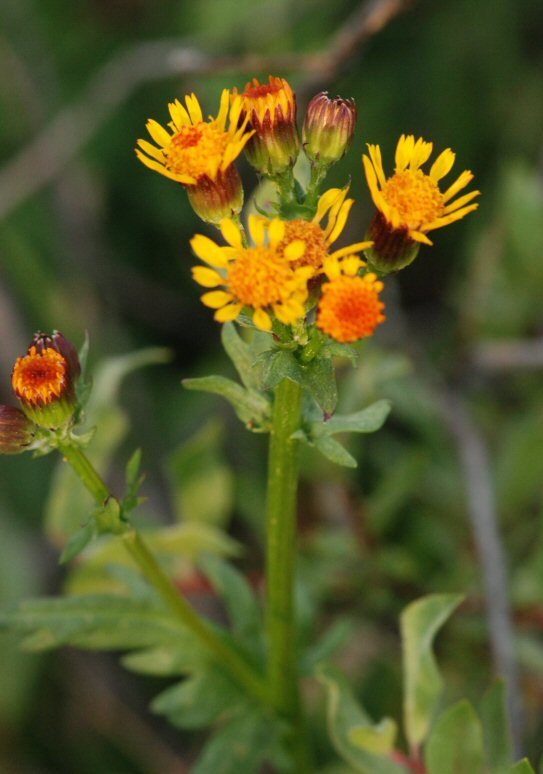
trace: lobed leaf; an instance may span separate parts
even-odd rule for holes
[[[425,761],[429,774],[457,774],[462,771],[471,774],[483,774],[484,764],[483,732],[481,723],[470,703],[466,700],[462,700],[442,714],[436,723],[429,737],[425,752]]]
[[[240,420],[247,425],[265,425],[269,424],[270,408],[269,403],[265,397],[254,390],[248,390],[237,383],[225,377],[219,376],[209,376],[181,380],[186,389],[208,392],[220,395],[231,404]]]

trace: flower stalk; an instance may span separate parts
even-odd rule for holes
[[[122,535],[122,543],[143,574],[178,620],[197,637],[205,648],[230,675],[250,696],[267,706],[269,701],[268,688],[265,682],[217,633],[209,623],[198,615],[163,570],[140,534],[131,525],[121,523],[119,531]],[[59,447],[63,456],[99,505],[103,505],[113,495],[86,455],[79,447],[66,444]]]
[[[304,718],[300,696],[297,657],[297,639],[294,592],[296,553],[296,501],[298,478],[298,440],[292,436],[300,427],[302,396],[302,387],[286,377],[275,389],[275,395],[269,453],[267,503],[267,595],[268,676],[274,707],[289,722],[291,729],[288,741],[299,772],[310,771],[307,750]]]

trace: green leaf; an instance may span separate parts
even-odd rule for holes
[[[315,439],[314,444],[316,448],[328,459],[333,462],[344,467],[357,468],[357,461],[339,442],[327,435],[323,435]]]
[[[338,414],[331,417],[323,426],[323,431],[328,434],[343,432],[372,433],[380,429],[389,413],[391,408],[391,403],[387,400],[379,400],[366,408],[356,412],[344,415]]]
[[[60,564],[64,564],[68,562],[80,553],[88,544],[92,539],[95,533],[95,522],[93,518],[90,518],[87,524],[79,530],[71,535],[60,557],[59,562]]]
[[[166,716],[171,724],[179,728],[192,729],[204,727],[222,717],[231,716],[239,711],[245,700],[236,685],[217,669],[210,666],[207,670],[190,677],[160,693],[152,702],[151,707],[154,712]]]
[[[244,576],[231,565],[215,556],[204,555],[199,562],[199,566],[217,591],[224,600],[233,629],[244,643],[260,653],[263,645],[262,639],[263,627],[261,612],[255,596]]]
[[[510,769],[513,759],[512,743],[507,714],[506,697],[506,688],[504,680],[496,680],[492,686],[486,691],[481,707],[481,713],[487,758],[490,774],[506,774]]]
[[[322,351],[324,354],[332,356],[345,358],[349,360],[353,366],[357,365],[359,354],[356,348],[348,344],[342,344],[331,339],[328,339],[323,346]]]
[[[230,322],[222,325],[221,338],[224,349],[232,361],[242,381],[246,388],[256,390],[260,388],[260,381],[258,377],[258,369],[255,369],[254,364],[255,357],[249,345],[240,336],[234,323]]]
[[[313,673],[318,663],[328,659],[341,647],[346,643],[354,628],[354,623],[351,619],[345,618],[340,618],[328,628],[315,644],[309,647],[302,655],[302,664],[301,668],[304,674],[308,675]]]
[[[268,356],[264,362],[262,376],[265,387],[270,390],[276,387],[283,379],[288,378],[299,384],[303,384],[304,377],[302,368],[292,353],[286,350],[279,350]]]
[[[137,495],[145,478],[145,475],[140,475],[141,463],[142,456],[141,449],[136,449],[126,465],[126,491],[122,503],[124,513],[130,511],[138,505],[141,500]]]
[[[191,636],[180,635],[175,642],[169,645],[131,652],[122,657],[121,662],[124,667],[132,671],[147,675],[159,677],[177,676],[190,674],[196,671],[201,671],[206,661],[206,657],[199,642]]]
[[[428,774],[458,774],[462,772],[473,774],[482,774],[484,765],[483,734],[481,723],[470,703],[466,700],[462,700],[441,715],[434,727],[427,743],[425,753],[425,758]]]
[[[527,758],[525,758],[518,762],[509,769],[510,774],[537,774],[530,763]]]
[[[120,595],[90,595],[75,597],[46,598],[24,601],[13,611],[0,615],[0,625],[12,627],[27,636],[22,645],[27,650],[36,651],[45,650],[64,645],[95,649],[125,649],[147,647],[173,642],[186,631],[163,610],[151,604]]]
[[[277,761],[278,755],[285,758],[280,746],[280,731],[276,720],[255,710],[249,714],[244,714],[225,724],[206,744],[199,759],[193,769],[193,774],[256,774],[262,770],[262,764],[271,760]],[[285,761],[277,770],[288,771],[287,765]]]
[[[302,367],[302,371],[303,375],[302,384],[311,395],[322,410],[325,416],[331,415],[336,408],[338,397],[337,387],[334,368],[332,358],[317,356],[308,364]]]
[[[177,519],[219,526],[225,526],[232,512],[234,483],[232,471],[226,463],[221,449],[223,432],[222,424],[212,419],[202,427],[171,454],[168,460],[168,472],[175,500]]]
[[[225,377],[219,376],[209,376],[181,380],[186,389],[208,392],[220,395],[226,399],[233,407],[239,419],[247,425],[255,425],[261,426],[269,424],[270,410],[269,402],[264,396],[253,390],[247,390],[237,383]]]
[[[406,735],[412,749],[418,748],[427,736],[433,715],[442,690],[442,680],[438,671],[432,648],[433,641],[437,632],[464,598],[460,595],[442,595],[436,594],[425,597],[410,604],[401,614],[401,626],[403,649],[404,675],[404,719]]]
[[[406,774],[406,769],[384,754],[392,749],[395,733],[395,725],[392,720],[385,719],[375,726],[353,696],[350,685],[344,676],[332,666],[321,664],[317,670],[317,677],[326,689],[327,697],[327,724],[330,737],[338,753],[354,770],[363,774]]]

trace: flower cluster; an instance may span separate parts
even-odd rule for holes
[[[219,227],[225,245],[199,233],[190,241],[195,255],[205,264],[192,267],[194,280],[206,289],[201,302],[213,309],[217,322],[239,320],[283,338],[285,325],[292,331],[312,327],[338,342],[353,342],[373,334],[377,326],[385,320],[381,277],[403,268],[414,260],[421,244],[432,245],[427,233],[464,217],[478,206],[473,200],[480,193],[476,190],[456,198],[474,177],[466,170],[443,193],[438,186],[454,165],[455,155],[449,148],[441,153],[426,174],[422,169],[432,153],[432,143],[402,134],[396,149],[394,174],[386,178],[379,146],[369,144],[363,163],[370,193],[377,210],[361,241],[337,248],[335,244],[345,229],[354,201],[348,197],[348,188],[319,191],[329,167],[343,157],[353,140],[357,114],[354,101],[319,93],[308,104],[301,136],[298,131],[296,95],[286,79],[270,76],[267,83],[252,79],[241,92],[223,90],[217,117],[205,121],[195,94],[185,97],[186,108],[177,100],[169,105],[171,120],[168,131],[151,119],[146,126],[156,145],[139,139],[136,154],[145,165],[184,185],[194,210],[203,220]],[[246,232],[240,220],[244,191],[235,162],[243,151],[256,172],[277,184],[278,201],[269,212],[248,216]],[[306,154],[312,172],[306,192],[294,178],[293,169],[300,153]]]
[[[16,454],[32,448],[37,444],[45,431],[65,431],[71,425],[77,409],[77,401],[75,387],[81,371],[78,355],[74,345],[59,332],[55,331],[51,336],[38,332],[32,340],[25,355],[16,359],[12,374],[12,386],[15,397],[19,400],[20,408],[11,406],[0,406],[0,454]]]

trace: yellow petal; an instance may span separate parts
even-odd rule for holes
[[[433,145],[432,143],[426,142],[421,138],[419,138],[414,145],[410,161],[409,166],[412,171],[415,171],[426,162],[432,153]]]
[[[431,167],[429,177],[436,183],[448,174],[454,164],[455,159],[455,155],[449,147],[439,155]]]
[[[427,231],[442,227],[461,219],[471,212],[478,208],[479,204],[475,203],[454,212],[441,218],[437,219],[424,228]]]
[[[373,241],[364,241],[366,242],[353,243],[353,244],[340,249],[333,252],[330,256],[337,259],[341,258],[345,256],[361,252],[369,248],[373,245]]]
[[[258,247],[265,245],[266,235],[265,225],[268,222],[266,218],[261,215],[250,214],[248,218],[248,228],[252,241]]]
[[[371,196],[377,208],[381,210],[380,204],[383,200],[378,187],[376,174],[373,166],[369,158],[364,155],[363,160],[364,167],[367,181]]]
[[[224,306],[233,299],[233,294],[220,290],[211,291],[202,295],[201,300],[204,305],[211,308],[216,309]]]
[[[224,133],[230,105],[230,94],[229,90],[225,88],[221,93],[220,104],[219,112],[216,119],[217,124]]]
[[[136,148],[135,151],[138,159],[149,168],[179,183],[186,185],[190,185],[196,182],[192,177],[185,175],[180,175],[169,171],[163,164],[151,159]]]
[[[473,199],[477,196],[480,195],[480,191],[474,191],[460,197],[449,204],[445,208],[444,212],[447,214],[461,208],[467,204]]]
[[[362,265],[364,265],[362,261],[356,256],[351,256],[341,261],[341,266],[343,273],[349,276],[355,276],[358,272]]]
[[[451,199],[461,190],[470,183],[474,176],[472,172],[467,170],[462,172],[455,182],[444,192],[442,199],[443,203],[445,203]]]
[[[379,184],[383,188],[386,183],[386,179],[383,168],[381,152],[379,145],[374,145],[368,144],[367,146],[369,151],[370,157],[373,164]]]
[[[277,218],[273,218],[270,223],[268,229],[269,238],[271,247],[276,247],[282,240],[284,236],[285,232],[285,225],[283,221]]]
[[[161,147],[168,147],[172,139],[170,134],[158,122],[153,119],[149,119],[147,122],[146,127],[153,140]]]
[[[401,171],[406,168],[411,159],[415,143],[414,136],[412,135],[401,135],[397,145],[395,156],[395,165],[396,171]]]
[[[433,245],[432,241],[423,233],[415,230],[409,230],[409,237],[415,241],[425,244],[429,245]]]
[[[329,257],[324,260],[323,264],[323,268],[325,273],[331,281],[341,276],[340,262],[332,257]]]
[[[330,233],[326,235],[326,240],[329,244],[333,244],[338,238],[343,230],[345,225],[354,201],[353,199],[347,199],[343,204],[339,211],[333,228]]]
[[[255,309],[253,316],[253,322],[256,327],[262,330],[267,331],[271,330],[272,326],[271,318],[268,313],[261,309]]]
[[[295,239],[287,245],[284,251],[285,258],[289,261],[295,261],[303,256],[306,250],[306,243],[301,239]]]
[[[225,248],[222,248],[206,236],[197,233],[190,242],[191,247],[195,254],[203,261],[217,268],[228,268],[227,254],[225,254]]]
[[[214,315],[214,319],[219,322],[223,323],[232,321],[237,318],[243,307],[242,303],[231,303],[217,310]]]
[[[165,159],[163,151],[147,141],[143,139],[138,139],[138,146],[146,153],[153,158],[159,162],[163,164]]]
[[[332,188],[323,193],[318,202],[316,214],[313,219],[313,222],[319,223],[337,200],[343,193],[342,189],[336,188]]]
[[[203,121],[203,116],[201,108],[196,95],[194,93],[185,96],[185,101],[190,118],[193,124],[194,125]]]
[[[200,286],[211,288],[216,287],[224,282],[224,280],[215,270],[200,266],[196,266],[191,269],[193,278]]]
[[[220,229],[223,236],[227,243],[238,249],[242,249],[243,243],[242,234],[237,224],[231,218],[224,218],[220,224]]]
[[[168,105],[171,118],[174,125],[177,131],[180,127],[190,125],[190,119],[188,114],[186,110],[179,100],[176,100]]]

